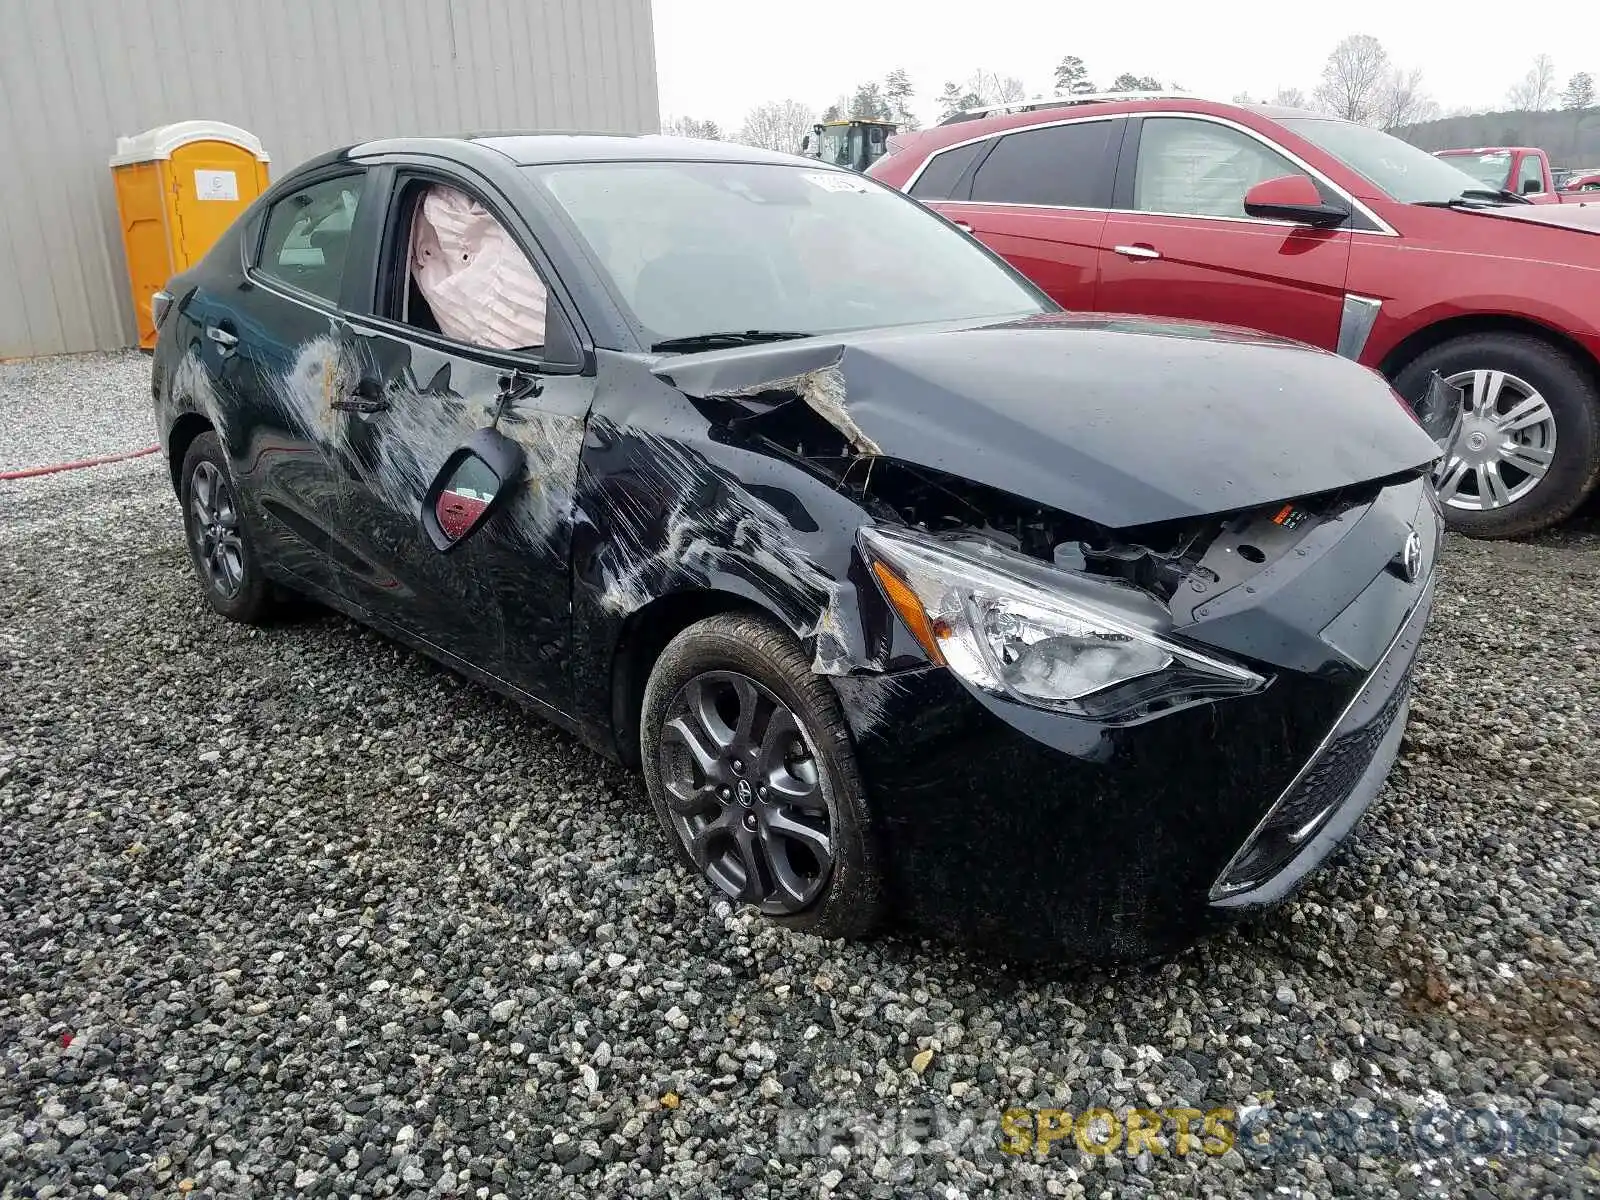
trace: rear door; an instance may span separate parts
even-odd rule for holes
[[[932,156],[906,190],[966,228],[1066,308],[1090,310],[1096,306],[1097,254],[1111,196],[1123,117],[1099,117],[1029,127],[949,149]]]
[[[335,351],[346,334],[340,308],[349,280],[345,269],[358,213],[366,213],[369,178],[361,166],[345,161],[304,176],[274,199],[256,226],[246,232],[248,266],[236,290],[208,290],[189,306],[202,331],[196,350],[221,410],[213,415],[230,453],[249,521],[265,556],[314,586],[340,594],[349,557],[342,546],[338,518],[345,471],[338,436],[342,423]]]
[[[1343,199],[1275,147],[1237,126],[1194,116],[1140,117],[1129,131],[1118,172],[1114,211],[1105,222],[1099,254],[1097,306],[1103,311],[1197,319],[1243,326],[1332,348],[1337,345],[1352,236],[1348,228],[1321,229],[1247,216],[1243,209],[1244,193],[1257,182],[1290,175],[1310,176],[1329,203]]]

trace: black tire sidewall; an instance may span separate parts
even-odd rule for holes
[[[1445,378],[1470,370],[1498,370],[1517,376],[1536,387],[1549,405],[1556,424],[1556,451],[1548,474],[1529,495],[1501,509],[1483,512],[1441,506],[1449,527],[1468,536],[1490,538],[1519,536],[1537,531],[1563,520],[1578,508],[1595,485],[1600,466],[1600,397],[1593,381],[1568,355],[1539,339],[1522,334],[1488,333],[1457,338],[1428,350],[1408,364],[1395,378],[1394,389],[1412,405],[1421,397],[1434,371]]]
[[[232,491],[236,510],[241,504],[241,498],[219,438],[211,431],[195,438],[186,452],[180,474],[181,486],[180,492],[185,540],[196,577],[208,606],[225,618],[244,623],[257,623],[271,611],[273,595],[271,586],[262,573],[255,548],[241,509],[239,523],[244,582],[233,597],[222,596],[212,584],[199,555],[194,535],[192,501],[193,479],[197,466],[203,462],[208,463],[221,473]]]
[[[739,613],[710,617],[682,631],[660,655],[647,683],[640,723],[641,762],[653,809],[679,860],[698,875],[702,875],[679,835],[666,804],[660,769],[660,736],[669,706],[679,690],[695,676],[708,671],[731,670],[745,674],[765,686],[794,713],[817,755],[835,857],[828,882],[820,898],[802,913],[768,917],[778,923],[826,937],[863,937],[879,923],[882,904],[882,883],[870,818],[848,731],[832,689],[812,672],[793,638],[776,623],[753,614]],[[707,880],[706,886],[722,896]]]

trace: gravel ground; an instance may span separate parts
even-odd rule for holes
[[[201,610],[158,459],[0,487],[0,1195],[803,1196],[1600,1195],[1600,860],[1599,539],[1593,520],[1531,545],[1450,542],[1403,759],[1357,841],[1289,906],[1149,971],[1012,970],[941,946],[890,939],[848,947],[782,931],[710,899],[666,854],[637,780],[500,700],[338,617],[312,616],[262,632],[229,625]],[[74,442],[63,432],[0,448],[0,462],[129,447],[143,437],[143,374],[131,357],[0,366],[0,408],[25,395],[48,412],[107,405]],[[1019,1156],[999,1149],[1088,1106],[1228,1109],[1259,1137],[1179,1143],[1169,1119],[1159,1153],[1084,1155],[1069,1137]]]
[[[136,350],[110,353],[21,360],[0,361],[0,472],[4,472],[137,450],[157,441],[149,394],[150,358]]]

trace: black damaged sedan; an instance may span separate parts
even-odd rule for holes
[[[1380,789],[1400,742],[1441,528],[1426,476],[1437,447],[1378,375],[1330,354],[1229,328],[1065,314],[973,239],[893,190],[814,162],[738,147],[661,138],[533,135],[380,141],[317,157],[271,188],[196,267],[156,296],[155,410],[197,575],[211,608],[236,621],[259,622],[293,594],[339,609],[505,694],[642,772],[668,842],[716,891],[823,936],[861,935],[892,921],[1022,956],[1141,957],[1177,949],[1219,918],[1280,900],[1347,834]]]

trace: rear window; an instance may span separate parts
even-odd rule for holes
[[[1009,203],[1091,208],[1104,207],[1109,203],[1110,182],[1106,150],[1113,129],[1122,127],[1109,119],[1030,129],[1005,135],[979,168],[973,180],[971,200],[982,203]]]
[[[991,143],[984,141],[956,147],[936,153],[928,162],[909,189],[909,194],[923,201],[961,199],[956,190],[956,186],[971,164]]]

